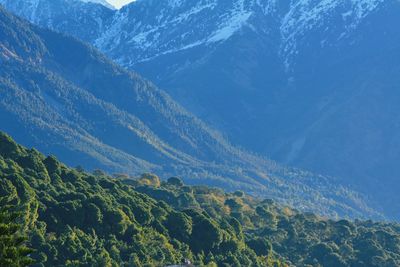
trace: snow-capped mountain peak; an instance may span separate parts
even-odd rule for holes
[[[158,56],[167,54],[203,45],[207,45],[224,41],[228,39],[242,28],[246,24],[253,13],[252,6],[253,1],[245,0],[224,1],[210,0],[203,0],[194,2],[185,0],[171,0],[166,2],[156,3],[149,1],[141,0],[131,4],[117,12],[109,29],[99,38],[94,43],[103,50],[110,51],[116,46],[124,42],[129,43],[130,48],[135,48],[134,56],[128,60],[119,60],[122,64],[129,65],[148,60]]]
[[[100,4],[113,10],[114,10],[117,8],[105,0],[82,0],[80,1],[86,2],[90,2]]]
[[[299,53],[298,46],[304,36],[320,28],[336,28],[336,40],[346,36],[360,24],[366,16],[376,9],[385,0],[229,0],[169,0],[165,1],[137,0],[110,14],[103,15],[104,11],[85,11],[83,7],[76,5],[74,14],[62,14],[74,18],[78,21],[88,16],[96,25],[97,29],[87,29],[91,36],[77,36],[85,40],[88,40],[122,64],[131,67],[138,63],[151,60],[160,56],[198,47],[218,45],[244,30],[256,31],[260,34],[273,32],[279,34],[278,38],[272,37],[285,64],[289,68],[294,56]],[[44,24],[53,28],[68,27],[64,22],[60,25],[55,25],[55,16],[61,16],[59,11],[51,11],[51,8],[47,8],[49,0],[0,0],[4,4],[17,13],[36,23]],[[79,0],[85,2],[95,2],[111,7],[105,0]],[[78,0],[56,0],[67,5],[74,5]],[[38,22],[37,10],[40,9],[40,19],[45,21]],[[46,14],[47,9],[55,14]],[[332,25],[331,20],[336,20]]]
[[[303,0],[280,2],[276,0],[224,0],[201,0],[196,2],[185,0],[153,1],[139,0],[116,12],[110,27],[95,41],[96,46],[114,56],[119,47],[128,46],[132,52],[117,61],[123,64],[129,66],[164,55],[204,45],[211,45],[226,41],[245,27],[249,29],[259,29],[261,33],[266,28],[277,27],[281,37],[279,41],[280,53],[284,59],[286,64],[290,64],[291,57],[297,53],[297,45],[302,36],[330,21],[339,9],[341,15],[338,28],[343,24],[339,37],[345,35],[355,28],[371,12],[381,4],[384,0]],[[271,18],[276,21],[276,25],[259,24],[260,16]]]

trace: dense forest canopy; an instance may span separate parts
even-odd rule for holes
[[[88,173],[80,168],[72,169],[62,164],[53,156],[46,157],[34,149],[27,149],[17,144],[7,134],[0,134],[0,194],[3,199],[0,220],[0,230],[9,225],[20,237],[18,242],[4,243],[5,238],[2,230],[0,236],[1,243],[0,264],[5,260],[4,251],[10,248],[20,251],[15,256],[22,258],[14,266],[23,266],[29,264],[28,254],[34,262],[32,266],[163,266],[181,263],[187,259],[197,266],[321,266],[400,266],[400,225],[391,223],[375,223],[371,221],[334,221],[311,214],[301,213],[291,208],[279,205],[270,200],[262,200],[251,197],[240,191],[228,193],[221,190],[202,186],[187,186],[176,176],[163,181],[153,174],[144,174],[140,177],[132,178],[122,174],[109,176],[100,171]]]

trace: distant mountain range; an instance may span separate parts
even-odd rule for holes
[[[382,218],[383,216],[366,197],[341,185],[338,180],[295,169],[287,168],[234,147],[219,133],[191,114],[151,83],[135,73],[127,71],[113,63],[95,49],[73,38],[43,28],[39,28],[11,15],[0,8],[0,129],[11,134],[24,145],[33,146],[48,154],[55,154],[72,166],[80,165],[89,169],[101,168],[111,173],[126,173],[131,176],[150,171],[165,177],[180,175],[191,184],[205,184],[222,187],[229,190],[241,189],[254,194],[272,198],[303,210],[310,210],[330,216]]]
[[[395,0],[363,0],[269,1],[249,0],[153,1],[139,0],[115,11],[100,6],[69,0],[37,0],[34,6],[28,1],[0,0],[7,8],[37,24],[70,34],[93,44],[123,66],[136,70],[165,90],[183,106],[226,134],[233,143],[287,164],[342,178],[343,182],[366,193],[391,215],[400,214],[399,179],[400,173],[400,135],[399,82],[400,2]]]

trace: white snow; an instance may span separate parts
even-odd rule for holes
[[[342,18],[347,26],[340,35],[338,39],[342,38],[348,34],[358,26],[368,14],[378,7],[384,0],[321,0],[317,1],[313,0],[300,0],[295,2],[283,19],[281,26],[281,35],[282,39],[281,46],[281,54],[284,58],[287,68],[289,68],[291,59],[292,56],[297,54],[297,43],[304,34],[309,31],[324,24],[325,20],[339,8],[343,10],[342,14]]]
[[[181,51],[200,46],[214,46],[227,41],[244,28],[260,33],[267,32],[270,25],[252,24],[253,19],[262,16],[260,21],[272,21],[280,34],[280,39],[277,44],[280,48],[280,54],[288,69],[290,68],[293,58],[300,53],[298,48],[303,36],[318,28],[328,32],[333,27],[338,27],[336,39],[346,38],[359,24],[385,0],[291,0],[286,10],[282,8],[277,8],[280,0],[179,0],[142,0],[136,1],[122,9],[116,11],[110,23],[102,22],[100,18],[97,22],[103,31],[100,37],[92,41],[98,48],[123,64],[128,66],[164,55]],[[37,15],[44,17],[49,12],[43,3],[50,0],[0,0],[8,6],[13,6],[19,14],[35,22],[39,19]],[[344,23],[326,24],[334,15]],[[330,40],[324,38],[321,45],[330,46]],[[107,0],[80,0],[82,1],[99,2],[105,4]],[[52,23],[50,13],[47,22]]]
[[[372,11],[385,0],[293,0],[286,14],[277,14],[282,11],[276,8],[279,0],[233,0],[229,7],[227,2],[222,3],[217,0],[201,0],[193,2],[186,0],[168,0],[166,7],[162,10],[157,11],[156,23],[149,24],[142,20],[134,21],[127,21],[121,14],[117,15],[112,27],[100,38],[96,41],[96,45],[102,49],[116,47],[122,39],[127,38],[126,42],[134,49],[129,59],[121,60],[126,63],[133,64],[153,59],[159,56],[177,52],[203,45],[213,45],[228,40],[246,25],[250,30],[255,28],[249,21],[257,8],[260,8],[265,16],[275,16],[280,24],[281,41],[280,46],[280,53],[288,69],[291,63],[291,58],[298,54],[297,48],[298,42],[303,35],[315,28],[324,25],[326,19],[339,8],[343,11],[342,16],[347,26],[338,38],[343,37],[354,28]],[[128,24],[136,26],[129,28],[131,32],[126,32],[123,26]],[[220,7],[224,5],[225,11]],[[327,44],[326,40],[323,44]]]
[[[244,0],[240,0],[236,5],[236,7],[230,15],[226,21],[221,24],[219,29],[212,34],[207,40],[207,43],[220,42],[228,39],[236,32],[245,24],[252,14],[253,12],[245,10],[244,5]]]
[[[81,0],[79,1],[88,2],[97,3],[102,5],[106,7],[114,10],[115,9],[117,8],[108,2],[109,1],[103,0]]]

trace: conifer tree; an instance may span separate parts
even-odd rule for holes
[[[19,267],[23,266],[27,266],[33,262],[29,255],[33,250],[27,247],[25,243],[27,239],[25,235],[21,231],[22,225],[17,221],[20,217],[21,213],[13,211],[14,207],[8,203],[8,199],[4,198],[0,198],[0,266]]]

